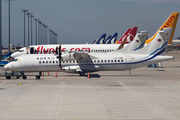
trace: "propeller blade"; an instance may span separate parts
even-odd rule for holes
[[[59,45],[59,63],[60,69],[62,69],[61,64],[61,57],[62,59],[61,54],[62,56],[61,49],[61,45]]]

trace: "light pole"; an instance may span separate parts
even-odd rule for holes
[[[8,39],[9,37],[8,42],[8,52],[10,52],[10,1],[14,1],[12,0],[6,0],[9,1],[9,34]]]
[[[38,44],[37,41],[37,19],[33,19],[35,20],[35,26],[36,24],[35,31],[35,44],[37,45]]]
[[[48,43],[47,40],[47,30],[48,26],[44,25],[45,29],[45,35],[46,45]]]
[[[2,20],[1,22],[2,16],[1,11],[2,9],[1,0],[0,1],[0,62],[2,58],[1,55],[2,57]]]
[[[30,13],[25,14],[28,15],[28,47],[29,45],[29,17]]]
[[[20,12],[24,12],[24,47],[26,46],[25,42],[26,44],[26,39],[25,26],[25,13],[29,11],[24,9]]]
[[[38,24],[39,22],[38,27],[38,44],[40,44],[40,28],[41,22],[42,21],[38,20]]]
[[[33,38],[32,35],[33,37],[32,26],[32,18],[35,16],[31,14],[34,14],[32,13],[30,14],[31,20],[31,45],[33,45]]]

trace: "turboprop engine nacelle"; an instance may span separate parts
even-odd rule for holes
[[[69,54],[65,54],[61,55],[61,58],[66,61],[76,60],[75,59],[73,54],[75,53],[67,53]]]

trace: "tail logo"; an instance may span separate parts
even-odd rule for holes
[[[170,27],[171,22],[172,24],[173,19],[175,19],[175,16],[171,16],[167,21],[163,27],[165,28],[166,27]]]

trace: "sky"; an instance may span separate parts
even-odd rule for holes
[[[112,35],[116,32],[118,32],[118,40],[127,29],[136,26],[138,27],[138,31],[145,30],[149,30],[148,37],[151,37],[158,29],[171,14],[173,12],[180,12],[180,0],[14,0],[10,2],[11,4],[11,33],[11,44],[24,46],[24,15],[21,11],[22,9],[26,9],[36,17],[33,17],[39,19],[57,34],[58,34],[58,44],[72,44],[81,43],[79,44],[91,43],[95,40],[99,38],[101,34],[106,33],[107,36]],[[7,48],[8,45],[8,0],[1,0],[2,2],[2,45]],[[176,30],[174,35],[174,39],[180,36],[180,17],[177,23]],[[35,43],[35,21],[33,21],[33,43]],[[27,42],[27,18],[28,18],[26,14],[26,44]]]

